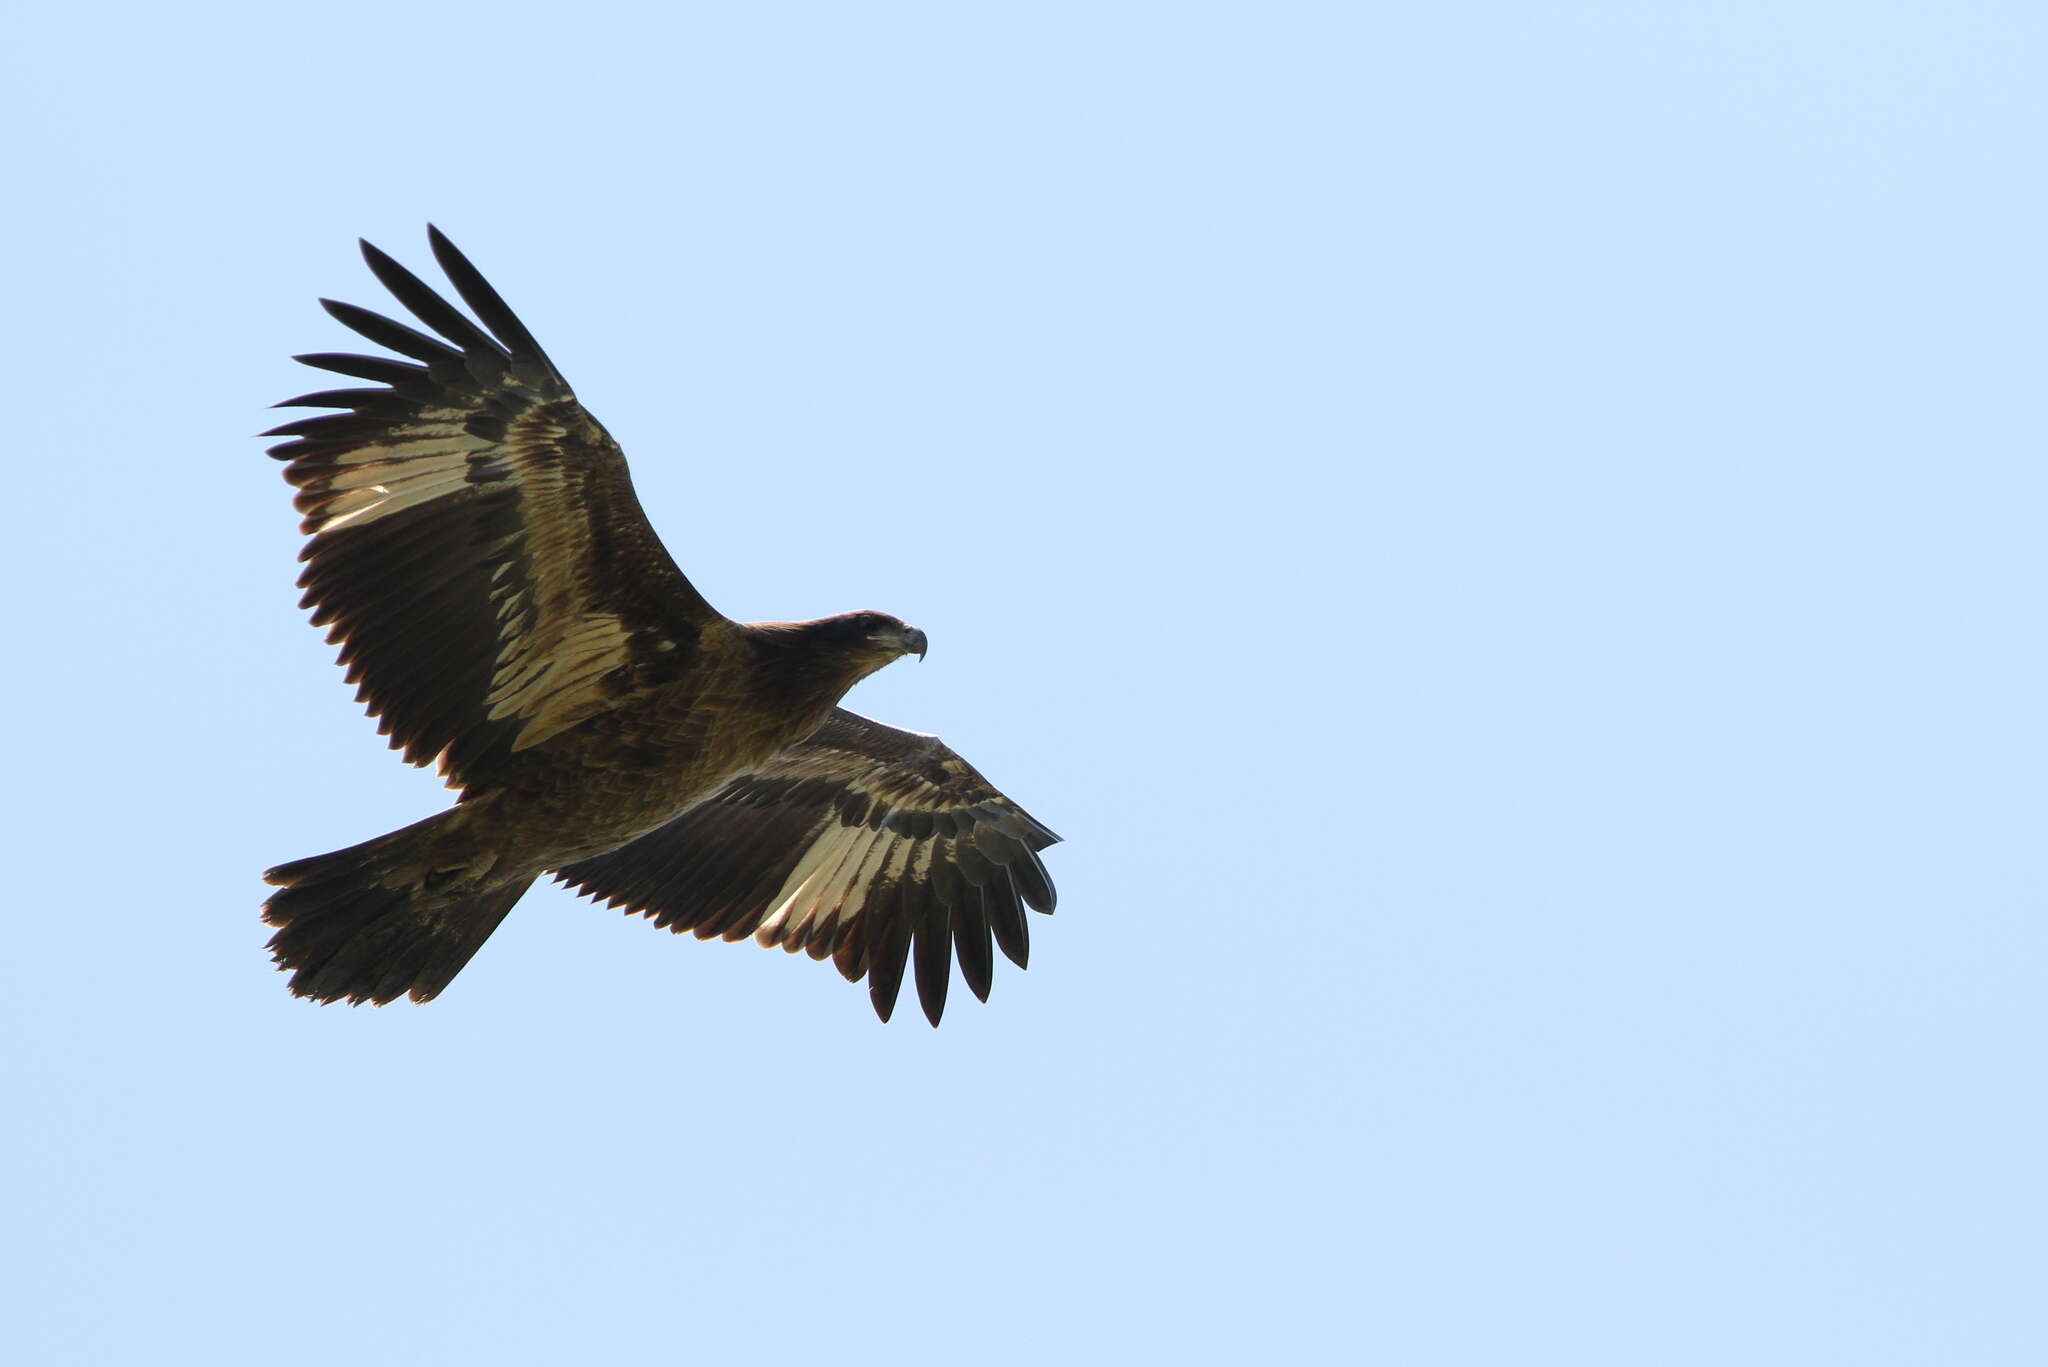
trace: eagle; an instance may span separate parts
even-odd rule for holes
[[[673,931],[801,951],[866,984],[876,1015],[889,1020],[908,967],[926,1018],[939,1024],[954,963],[977,999],[989,995],[996,949],[1022,969],[1030,951],[1026,910],[1052,913],[1056,896],[1039,854],[1059,839],[937,738],[866,719],[838,705],[854,683],[907,654],[926,655],[926,633],[885,612],[856,611],[809,621],[733,622],[710,605],[672,560],[637,501],[622,452],[493,287],[441,232],[429,226],[431,253],[474,319],[369,242],[360,249],[373,275],[432,335],[349,303],[320,301],[337,321],[398,356],[310,353],[294,360],[369,384],[317,391],[276,406],[332,410],[269,430],[304,522],[302,597],[391,746],[413,764],[434,764],[459,797],[449,809],[362,844],[268,869],[270,950],[294,994],[324,1002],[428,1001],[445,989],[541,875]]]

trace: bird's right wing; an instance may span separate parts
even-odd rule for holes
[[[701,635],[727,625],[678,570],[649,525],[631,487],[623,455],[493,288],[444,236],[430,229],[434,255],[482,327],[367,242],[363,254],[378,278],[438,339],[355,306],[325,301],[329,312],[350,329],[410,359],[325,353],[296,359],[378,386],[316,392],[279,405],[344,409],[272,429],[304,516],[304,604],[337,643],[360,698],[413,763],[437,761],[453,783],[486,783],[498,763],[643,690],[662,687],[693,667]]]
[[[995,946],[1022,968],[1030,945],[1024,907],[1050,914],[1055,892],[1037,853],[1059,840],[935,737],[892,728],[839,708],[821,730],[659,829],[614,851],[558,870],[557,877],[586,894],[702,938],[746,939],[832,961],[851,982],[866,977],[876,1014],[888,1020],[909,961],[925,1014],[935,1026],[941,1017],[954,956],[969,990],[985,1001],[991,986]]]

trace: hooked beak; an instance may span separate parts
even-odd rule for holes
[[[904,653],[915,653],[922,662],[927,650],[927,636],[922,630],[912,627],[906,627],[901,636],[901,643]]]

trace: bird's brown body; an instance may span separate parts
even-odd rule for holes
[[[291,404],[347,410],[275,428],[308,532],[305,603],[338,643],[362,698],[411,761],[436,763],[462,796],[452,809],[362,845],[271,869],[273,950],[301,995],[366,1002],[436,995],[477,950],[533,879],[547,873],[677,928],[804,949],[869,984],[885,1020],[914,943],[919,993],[934,1024],[944,1001],[948,943],[976,995],[987,995],[989,944],[1024,962],[1023,904],[1050,911],[1053,894],[1036,853],[1055,840],[937,740],[879,725],[838,709],[840,698],[865,675],[925,646],[924,634],[885,614],[864,611],[806,622],[735,623],[712,610],[670,559],[639,510],[620,451],[476,269],[436,233],[434,252],[488,333],[374,248],[364,253],[378,276],[440,339],[345,304],[327,305],[345,324],[416,361],[322,353],[299,360],[385,386],[309,393]]]
[[[597,713],[558,735],[550,746],[514,752],[486,786],[470,790],[457,806],[421,825],[425,834],[400,872],[431,888],[439,902],[457,901],[517,882],[522,887],[547,872],[614,850],[674,819],[717,791],[817,731],[865,669],[855,669],[869,658],[831,655],[788,679],[788,644],[768,648],[751,639],[766,630],[737,624],[724,629],[736,638],[718,669],[698,668],[615,709]],[[764,711],[751,703],[770,688],[783,692],[790,706]],[[786,624],[789,636],[800,633],[801,624]]]

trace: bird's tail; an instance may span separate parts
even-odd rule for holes
[[[441,818],[430,819],[347,849],[284,864],[265,872],[265,881],[282,888],[265,903],[262,919],[278,929],[268,946],[280,968],[291,970],[290,991],[316,1000],[384,1004],[404,995],[423,1003],[441,992],[490,936],[534,879],[518,879],[466,896],[437,889],[447,875],[420,869],[421,852]]]

